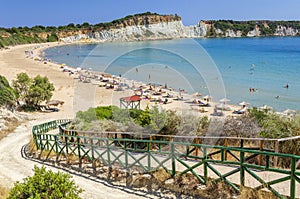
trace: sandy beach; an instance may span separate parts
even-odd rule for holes
[[[53,96],[53,99],[59,99],[65,101],[59,112],[47,113],[38,112],[27,114],[29,120],[20,126],[12,133],[0,141],[0,157],[1,161],[0,168],[0,185],[3,187],[11,188],[16,181],[20,181],[25,177],[33,175],[33,169],[34,165],[43,166],[38,163],[27,159],[22,156],[21,151],[23,146],[29,143],[31,135],[31,130],[33,125],[47,121],[60,118],[74,118],[73,105],[73,100],[75,80],[67,74],[59,71],[57,65],[49,63],[46,66],[44,63],[35,61],[31,59],[25,58],[24,51],[38,46],[51,47],[58,44],[56,43],[36,45],[38,44],[11,47],[7,50],[0,50],[0,74],[5,76],[10,81],[14,79],[19,72],[27,72],[30,76],[41,75],[46,75],[52,83],[54,83],[56,89]],[[77,185],[84,189],[84,192],[80,195],[84,198],[145,198],[143,193],[135,193],[127,189],[113,186],[101,181],[86,179],[84,176],[71,174]],[[47,168],[57,172],[57,168],[49,166],[46,166]]]
[[[71,74],[62,71],[61,65],[49,62],[46,64],[42,61],[35,60],[34,57],[39,56],[41,51],[47,48],[66,44],[60,43],[48,43],[46,44],[36,44],[16,46],[9,49],[0,51],[0,70],[1,74],[5,75],[10,82],[15,78],[18,73],[25,72],[32,76],[40,75],[48,77],[50,81],[54,84],[55,88],[52,99],[61,100],[65,102],[58,113],[51,113],[51,118],[73,118],[75,114],[78,110],[85,110],[90,107],[97,106],[101,106],[114,105],[119,106],[119,100],[121,97],[125,97],[133,95],[138,91],[139,86],[147,87],[147,85],[130,80],[126,80],[126,83],[131,86],[135,83],[135,91],[133,88],[120,91],[116,91],[116,89],[108,89],[99,86],[102,82],[92,79],[90,83],[84,83],[78,79],[79,73]],[[210,101],[210,107],[205,106],[201,107],[196,103],[192,102],[199,99],[191,94],[172,92],[173,98],[169,98],[168,104],[161,103],[165,100],[162,96],[168,94],[169,90],[162,88],[164,94],[156,96],[152,95],[150,100],[142,97],[141,106],[142,109],[156,105],[164,109],[176,110],[178,113],[183,112],[187,112],[197,114],[203,116],[210,116],[213,112],[216,103]],[[224,116],[231,115],[233,110],[239,109],[241,107],[229,105],[231,111],[223,111]],[[26,50],[33,51],[33,56],[30,58],[26,58],[25,52]],[[81,74],[87,74],[91,76],[98,73],[90,71],[81,72]],[[179,96],[183,98],[183,100],[176,100]],[[120,80],[116,79],[116,81],[124,82],[125,80]],[[116,77],[109,77],[110,81]]]
[[[55,88],[52,99],[60,100],[64,101],[63,106],[59,107],[59,112],[46,113],[40,112],[36,112],[31,114],[27,114],[30,120],[24,124],[13,133],[7,137],[0,141],[0,151],[2,163],[0,167],[0,176],[4,176],[0,180],[0,185],[11,187],[16,180],[20,180],[25,177],[32,174],[32,168],[35,163],[21,157],[19,152],[23,145],[27,144],[30,138],[32,125],[51,120],[67,118],[74,118],[76,111],[80,110],[84,110],[91,106],[108,105],[113,104],[119,106],[119,98],[129,96],[135,94],[134,89],[126,89],[122,91],[116,91],[113,89],[108,89],[99,86],[99,81],[92,80],[90,83],[84,83],[78,79],[78,74],[71,75],[67,72],[62,72],[60,65],[48,61],[46,65],[43,61],[38,61],[31,58],[26,58],[25,50],[33,50],[33,55],[38,55],[41,50],[58,45],[63,45],[56,43],[49,43],[45,44],[34,44],[11,47],[8,49],[0,50],[0,74],[5,76],[10,83],[16,76],[19,72],[25,72],[32,77],[39,75],[48,77],[50,81],[54,84]],[[116,192],[114,188],[108,187],[101,183],[86,180],[76,175],[75,180],[77,184],[85,189],[84,198],[105,198],[109,197],[120,198],[137,198],[142,197],[130,193],[126,193],[120,190]],[[193,95],[181,94],[185,100],[176,100],[172,99],[172,103],[167,104],[152,102],[143,99],[141,103],[141,107],[157,105],[165,109],[175,110],[179,113],[184,112],[194,113],[198,115],[205,115],[209,116],[213,111],[214,103],[210,102],[212,107],[204,107],[205,111],[201,114],[199,105],[190,103],[193,99]],[[232,114],[232,111],[224,111],[225,115]],[[15,145],[14,149],[7,147],[11,144]],[[104,192],[93,190],[105,190],[105,196],[101,196]],[[17,155],[16,157],[11,157]]]

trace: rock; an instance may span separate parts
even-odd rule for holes
[[[201,22],[194,26],[185,26],[183,25],[180,17],[177,18],[157,16],[155,17],[143,16],[135,21],[132,19],[127,20],[121,24],[117,25],[117,27],[108,29],[95,31],[91,32],[85,32],[79,31],[68,34],[63,34],[59,35],[60,39],[65,42],[72,42],[86,40],[100,42],[127,41],[151,40],[181,38],[186,37],[190,38],[199,37],[205,37],[207,29],[205,23]]]
[[[146,174],[138,176],[136,176],[136,177],[132,179],[132,186],[139,188],[147,186],[151,181],[150,182],[151,176],[152,175]]]
[[[175,183],[175,180],[172,178],[167,180],[164,182],[166,185],[171,185]]]

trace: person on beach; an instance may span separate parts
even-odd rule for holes
[[[284,88],[288,89],[289,87],[289,85],[287,83]]]

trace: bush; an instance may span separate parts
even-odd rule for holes
[[[38,198],[45,199],[50,198],[54,198],[61,199],[59,198],[70,199],[76,199],[81,197],[79,195],[83,190],[78,187],[71,178],[70,174],[64,174],[60,172],[55,173],[49,169],[47,172],[45,167],[37,168],[39,167],[35,166],[33,172],[34,170],[34,176],[23,179],[23,182],[16,182],[12,188],[9,193],[8,199],[17,199]]]
[[[16,94],[15,90],[11,87],[10,86],[6,78],[5,77],[0,75],[0,106],[7,106],[11,107],[15,105],[16,95]]]
[[[19,101],[23,101],[24,103],[24,107],[29,109],[33,109],[34,110],[38,108],[41,102],[50,100],[53,94],[52,93],[55,89],[52,83],[51,84],[47,77],[42,77],[39,75],[32,79],[25,73],[21,73],[17,75],[17,79],[13,82],[13,87],[15,90]]]

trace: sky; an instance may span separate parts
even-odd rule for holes
[[[300,20],[300,0],[207,0],[104,0],[53,0],[49,1],[35,0],[1,0],[0,27],[13,27],[26,26],[31,27],[36,25],[53,26],[66,25],[70,23],[76,24],[86,22],[93,24],[103,22],[107,22],[133,14],[147,12],[147,11],[154,12],[161,14],[178,14],[182,19],[184,25],[195,25],[201,20],[221,19],[242,20]]]

